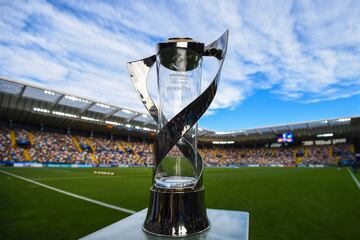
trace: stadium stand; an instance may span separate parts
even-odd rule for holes
[[[152,144],[144,142],[130,142],[93,137],[75,136],[57,133],[34,131],[32,132],[34,145],[28,140],[29,132],[24,129],[15,129],[17,143],[15,147],[11,147],[10,134],[11,130],[3,127],[1,130],[1,141],[0,145],[1,153],[1,161],[6,162],[22,162],[55,163],[91,164],[95,165],[100,164],[115,166],[123,165],[138,166],[151,165],[153,160],[152,157]],[[336,143],[328,145],[317,145],[302,147],[293,146],[289,147],[271,147],[243,148],[236,146],[220,146],[204,147],[199,149],[206,166],[245,166],[255,164],[262,166],[269,166],[273,164],[280,164],[286,166],[293,166],[301,164],[318,164],[333,165],[342,160],[354,160],[354,152],[351,144],[343,143]],[[169,154],[175,157],[181,157],[181,153],[178,148],[173,148]],[[80,148],[77,148],[74,142],[76,138]],[[25,157],[28,150],[29,156]],[[300,161],[296,160],[300,157]]]
[[[0,121],[1,131],[0,154],[0,163],[30,162],[43,163],[81,164],[95,166],[149,166],[153,163],[152,146],[157,130],[156,122],[149,115],[139,112],[51,90],[0,77]],[[340,163],[348,164],[355,159],[354,154],[359,144],[352,145],[357,141],[360,134],[360,116],[356,116],[264,127],[227,132],[220,132],[199,128],[198,134],[199,150],[206,166],[247,166],[251,165],[264,166],[280,165],[285,166],[299,166],[319,164],[332,165]],[[286,132],[291,132],[295,140],[290,143],[277,143],[275,137]],[[168,154],[174,157],[181,157],[181,152],[175,146]]]

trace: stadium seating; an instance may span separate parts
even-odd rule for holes
[[[99,164],[117,166],[121,164],[135,166],[147,166],[153,163],[152,144],[144,142],[131,142],[94,137],[72,136],[64,134],[36,131],[30,132],[23,129],[19,129],[11,130],[7,128],[0,128],[0,160],[3,162],[24,162],[29,161],[43,163],[58,163],[91,164],[95,165]],[[298,146],[273,148],[269,147],[245,148],[219,146],[215,145],[199,148],[200,153],[204,159],[205,166],[244,166],[254,164],[262,166],[277,164],[288,166],[316,164],[324,164],[331,165],[343,160],[350,160],[354,159],[354,152],[350,144],[342,144],[328,145]],[[169,153],[170,156],[177,157],[183,156],[178,148],[174,147]],[[12,141],[13,137],[17,140]]]

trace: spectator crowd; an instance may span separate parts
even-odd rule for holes
[[[144,142],[137,142],[117,140],[107,138],[76,136],[65,134],[36,131],[29,132],[23,129],[18,129],[12,130],[5,128],[0,128],[0,161],[9,161],[16,162],[29,161],[43,163],[62,163],[85,164],[103,164],[116,166],[120,165],[147,166],[153,164],[152,144]],[[206,166],[221,166],[244,165],[254,164],[263,165],[280,164],[284,165],[307,164],[334,164],[341,160],[350,160],[354,158],[353,151],[350,144],[340,143],[342,144],[326,145],[298,146],[273,148],[269,147],[245,148],[214,145],[205,147],[198,148]],[[174,157],[182,157],[181,151],[176,146],[167,154]],[[11,131],[13,131],[16,139],[12,141]]]

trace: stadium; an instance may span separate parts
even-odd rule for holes
[[[152,155],[152,143],[158,127],[150,115],[82,98],[61,93],[48,89],[43,89],[16,81],[2,78],[0,83],[1,89],[1,99],[3,151],[2,156],[3,162],[9,161],[16,162],[53,164],[79,164],[104,167],[133,166],[151,166],[153,162]],[[205,165],[209,167],[272,166],[284,166],[289,167],[300,166],[349,165],[355,158],[355,147],[358,147],[358,138],[360,131],[360,117],[355,116],[332,119],[325,119],[317,121],[265,127],[229,132],[217,132],[199,128],[199,148],[204,157]],[[175,157],[181,153],[174,148],[170,154]],[[52,149],[56,144],[60,144],[57,149]],[[290,136],[282,136],[290,132]]]
[[[298,1],[270,2],[238,1],[154,2],[44,1],[0,4],[0,22],[0,239],[175,239],[220,239],[283,240],[322,239],[351,240],[360,238],[360,76],[358,28],[353,26],[360,18],[360,4],[351,1],[345,4],[335,0],[330,3]],[[143,213],[139,227],[128,224]],[[183,36],[190,36],[210,44],[205,44]],[[245,224],[239,224],[240,214],[244,217]],[[202,57],[216,57],[202,63]],[[212,214],[216,211],[224,213],[216,218]]]
[[[255,238],[261,239],[270,232],[275,236],[283,230],[286,217],[287,238],[298,239],[298,229],[314,228],[314,236],[321,239],[330,236],[315,229],[332,225],[336,230],[334,239],[349,239],[358,233],[348,219],[358,220],[356,200],[359,193],[347,169],[338,166],[350,166],[355,158],[355,149],[359,147],[360,117],[349,117],[242,130],[235,132],[216,132],[205,129],[199,130],[199,148],[205,163],[205,182],[209,189],[207,193],[207,203],[215,208],[246,210],[254,211],[253,225],[261,228],[250,229]],[[153,160],[152,146],[157,127],[149,115],[58,92],[29,85],[16,81],[3,78],[0,80],[1,118],[1,164],[6,172],[74,193],[89,197],[136,211],[145,208],[147,203],[147,192]],[[2,232],[6,238],[28,238],[30,234],[36,238],[77,238],[125,216],[130,213],[106,209],[56,194],[40,188],[34,193],[32,184],[18,180],[9,180],[12,175],[2,175],[3,188],[2,193],[7,209],[1,213],[9,220],[2,223]],[[51,221],[56,229],[49,231],[41,227],[43,220]],[[87,225],[79,224],[93,214],[97,215]],[[289,136],[283,139],[282,134],[290,132],[293,139],[287,143]],[[170,154],[175,157],[181,154],[174,148]],[[128,196],[118,196],[118,190],[127,192]],[[281,228],[273,227],[275,216]],[[315,214],[316,224],[309,222]],[[222,190],[220,185],[225,185],[231,189]],[[27,216],[20,215],[25,210]],[[344,238],[344,232],[350,236]],[[73,216],[73,211],[79,212]]]

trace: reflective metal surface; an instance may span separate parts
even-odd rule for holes
[[[202,188],[195,190],[181,190],[177,191],[171,190],[162,190],[152,187],[149,207],[144,225],[143,227],[145,231],[159,236],[164,236],[183,237],[199,233],[205,231],[210,227],[206,213],[206,209],[204,203],[204,189]]]
[[[209,230],[202,233],[184,238],[181,237],[176,239],[195,240],[249,240],[249,214],[246,212],[211,209],[207,209],[207,215],[211,223],[211,227]],[[80,239],[83,240],[117,240],[121,239],[152,240],[159,240],[172,239],[167,237],[161,237],[148,234],[142,230],[143,220],[147,215],[147,208],[128,217],[108,226]]]
[[[203,49],[203,44],[195,41],[189,40],[178,42],[177,40],[159,44],[157,49],[180,48],[188,49],[200,53],[200,56],[211,56],[217,58],[219,64],[219,68],[215,77],[207,88],[197,98],[178,113],[170,120],[165,122],[156,137],[154,150],[155,160],[155,171],[169,151],[176,145],[186,158],[193,159],[196,157],[197,161],[191,164],[202,164],[202,159],[200,155],[191,145],[185,135],[190,128],[192,128],[209,107],[216,94],[221,72],[227,49],[228,37],[229,31],[227,30],[221,37]],[[201,232],[209,228],[209,224],[205,210],[204,193],[202,183],[202,168],[201,166],[196,184],[191,183],[194,189],[178,191],[173,189],[168,191],[165,189],[172,187],[171,181],[164,181],[160,188],[153,187],[151,191],[151,196],[149,210],[144,225],[145,231],[158,235],[179,236],[185,236]],[[157,123],[159,123],[159,114],[163,114],[155,104],[148,91],[146,82],[149,71],[156,61],[156,54],[144,59],[128,63],[128,69],[134,86],[143,104]],[[188,181],[184,181],[184,188]],[[174,67],[169,64],[169,69]]]
[[[158,52],[159,52],[167,48],[182,48],[189,49],[199,54],[203,55],[204,49],[204,44],[200,42],[195,41],[191,38],[169,38],[168,41],[160,43],[157,44],[157,48]]]
[[[204,43],[197,42],[190,38],[170,38],[168,41],[157,44],[158,55],[160,59],[160,63],[167,68],[176,71],[180,71],[182,72],[189,71],[197,67],[199,61],[202,57],[204,52]],[[194,64],[188,64],[192,62]]]

